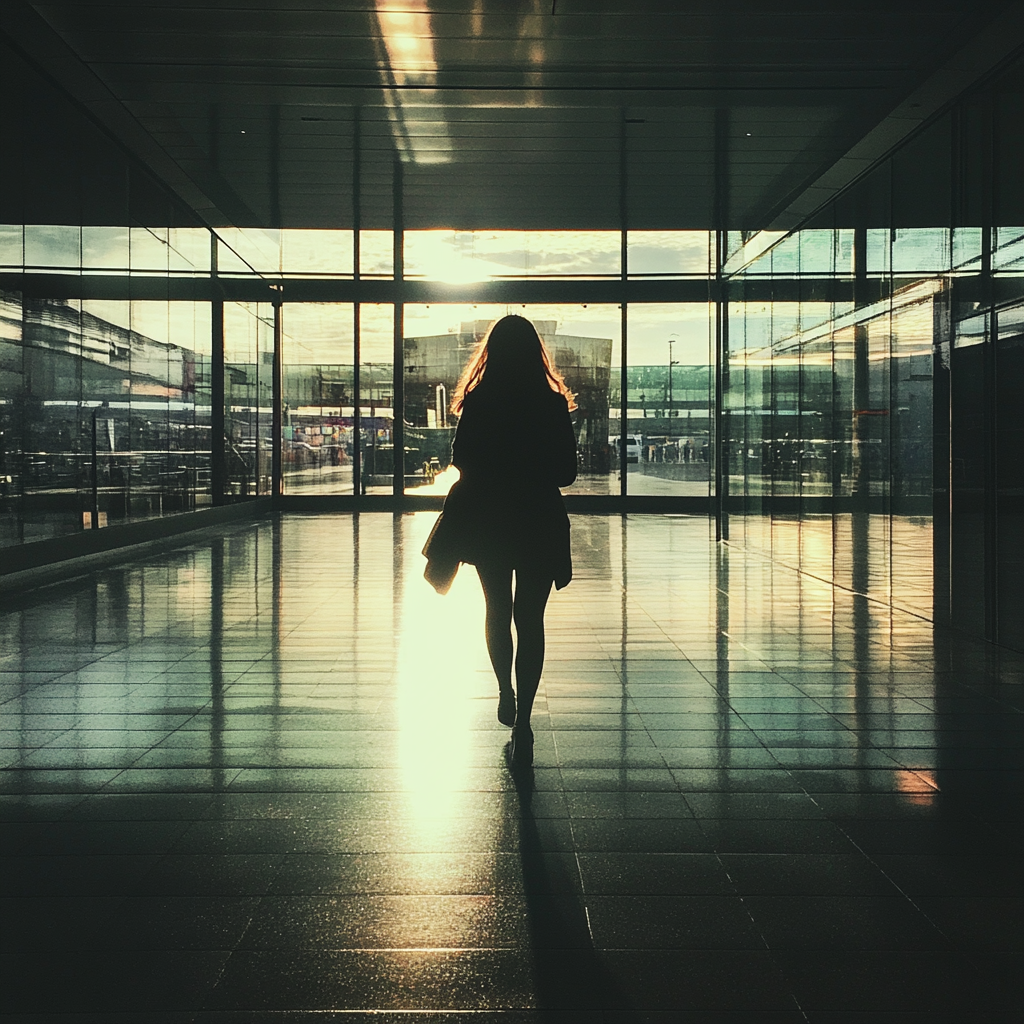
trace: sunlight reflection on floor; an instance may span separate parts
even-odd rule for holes
[[[406,584],[402,592],[402,624],[397,663],[398,752],[410,821],[414,821],[419,841],[428,841],[435,831],[448,832],[466,794],[466,779],[472,764],[472,741],[477,702],[471,699],[479,687],[482,672],[490,672],[483,640],[483,598],[476,575],[471,566],[462,566],[448,594],[440,597],[422,577],[423,559],[419,552],[436,515],[432,512],[415,515],[410,522]]]

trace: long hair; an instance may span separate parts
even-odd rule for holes
[[[455,415],[460,413],[467,395],[485,381],[509,393],[523,389],[529,391],[546,389],[565,396],[570,411],[576,410],[575,397],[556,368],[550,352],[531,321],[519,315],[507,315],[494,323],[474,350],[461,375],[452,397],[450,408]]]

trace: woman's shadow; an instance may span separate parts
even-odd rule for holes
[[[512,773],[518,800],[518,840],[537,1010],[560,1010],[559,1023],[628,1020],[630,1004],[595,948],[583,896],[582,881],[574,850],[565,848],[565,832],[558,827],[569,819],[535,817],[536,782],[533,767],[522,767]]]

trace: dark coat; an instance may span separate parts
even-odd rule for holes
[[[474,564],[486,562],[518,568],[529,567],[548,573],[560,590],[572,577],[568,519],[559,488],[570,484],[576,479],[578,462],[575,436],[565,397],[554,391],[539,392],[533,400],[513,400],[492,393],[484,382],[466,396],[453,445],[453,462],[462,474],[445,504],[445,517],[452,515],[458,525],[459,560]]]

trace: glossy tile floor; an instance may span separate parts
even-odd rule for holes
[[[504,766],[495,695],[482,640],[482,601],[474,574],[464,569],[445,599],[424,584],[419,551],[433,515],[287,517],[233,528],[226,536],[29,594],[0,613],[0,888],[0,1003],[5,1021],[284,1022],[372,1019],[403,1021],[1017,1022],[1021,1019],[1024,892],[1021,825],[1024,657],[935,633],[930,624],[710,539],[706,520],[670,517],[574,518],[576,581],[550,600],[548,660],[537,710],[535,779],[517,789]]]

